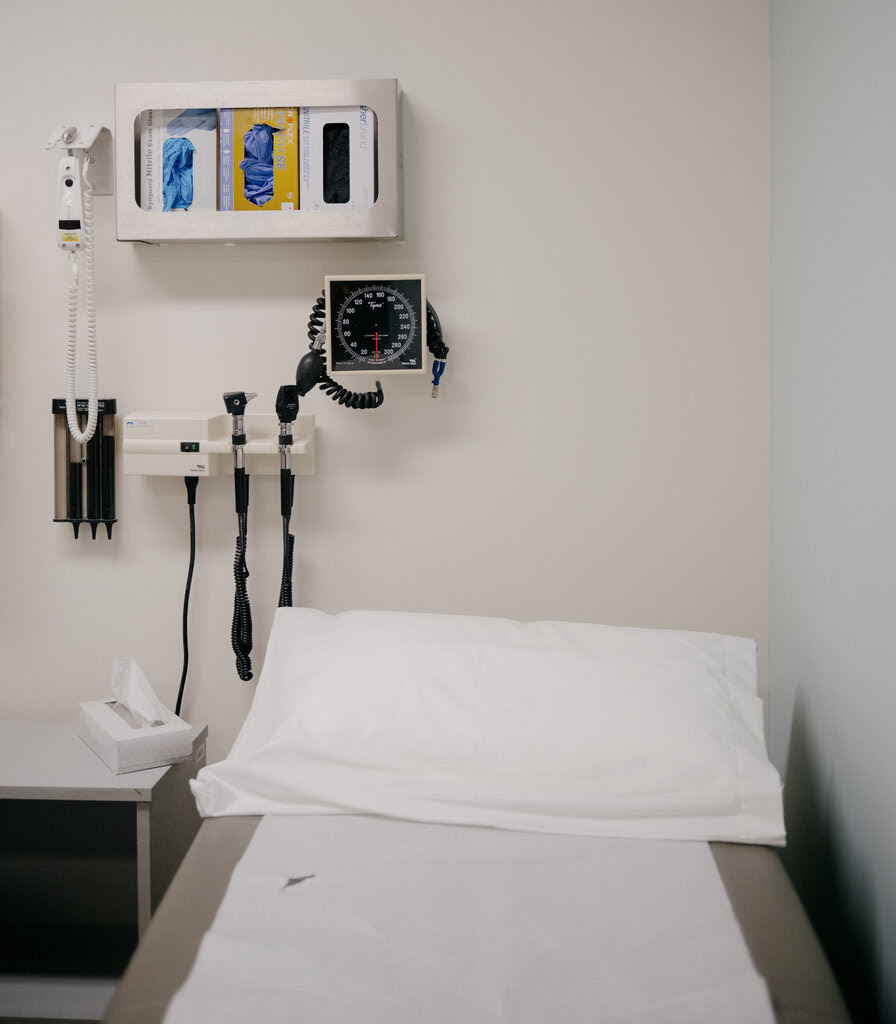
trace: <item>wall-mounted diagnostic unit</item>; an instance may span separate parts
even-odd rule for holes
[[[65,398],[53,400],[55,469],[54,521],[71,523],[77,539],[81,523],[89,523],[94,540],[100,523],[104,525],[109,539],[114,521],[115,400],[98,398],[97,340],[94,261],[93,195],[111,193],[111,133],[100,124],[85,125],[58,125],[45,144],[45,149],[65,148],[58,167],[56,199],[56,243],[69,260],[71,272],[67,287]],[[79,313],[83,298],[87,375],[87,398],[76,398],[76,375],[79,341]]]
[[[191,554],[184,608],[184,673],[181,683],[182,696],[187,664],[186,616],[195,547],[193,513],[198,478],[233,473],[238,530],[234,563],[235,596],[231,638],[239,678],[251,680],[252,618],[246,583],[249,575],[246,563],[249,470],[280,474],[283,547],[280,606],[291,606],[294,538],[289,531],[294,492],[294,473],[313,473],[315,417],[299,413],[300,402],[317,386],[339,404],[352,409],[376,409],[385,401],[379,375],[426,373],[427,352],[432,355],[432,397],[436,397],[448,352],[435,311],[426,298],[424,274],[393,274],[379,275],[331,275],[325,278],[323,291],[314,304],[308,322],[309,349],[298,362],[294,384],[280,386],[272,413],[247,413],[247,404],[258,396],[250,391],[229,391],[223,395],[225,411],[216,413],[173,413],[138,411],[124,417],[124,473],[182,476],[186,481],[191,520]],[[330,373],[357,381],[359,375],[374,374],[375,389],[358,393],[333,379]]]
[[[123,418],[123,473],[152,476],[207,477],[230,474],[234,469],[231,417],[230,413],[135,411]],[[244,452],[254,473],[277,474],[280,469],[279,419],[276,413],[245,413],[244,418],[245,441]],[[314,472],[314,415],[297,415],[293,427],[290,449],[292,469],[301,475]]]
[[[185,685],[188,660],[187,613],[195,552],[194,509],[198,479],[232,473],[234,478],[238,531],[234,568],[235,588],[234,615],[231,636],[239,677],[245,680],[251,679],[252,619],[246,584],[249,575],[246,562],[249,469],[260,474],[280,474],[283,529],[283,564],[280,605],[292,604],[293,538],[289,531],[295,473],[309,474],[314,472],[315,425],[313,415],[299,415],[294,384],[280,387],[274,413],[246,413],[246,405],[256,394],[234,391],[223,394],[225,411],[218,413],[190,412],[136,411],[124,416],[123,467],[126,474],[183,477],[187,486],[191,541],[190,564],[183,611],[184,664],[177,704],[178,714]]]

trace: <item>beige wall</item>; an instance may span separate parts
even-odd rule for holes
[[[78,701],[105,695],[113,656],[137,658],[162,698],[173,705],[181,666],[180,617],[187,558],[187,517],[183,483],[120,476],[114,539],[74,540],[70,528],[52,523],[51,397],[61,394],[67,262],[53,244],[56,157],[42,145],[58,122],[112,120],[114,82],[396,76],[403,87],[406,238],[402,243],[149,247],[116,242],[112,199],[97,199],[97,251],[102,393],[118,398],[119,408],[218,409],[225,389],[257,390],[256,411],[268,411],[305,347],[306,316],[327,272],[424,270],[452,352],[438,403],[425,386],[388,386],[387,406],[375,413],[347,413],[317,393],[302,408],[319,416],[319,471],[296,488],[296,602],[336,610],[352,607],[418,609],[726,631],[756,637],[764,664],[767,635],[767,389],[768,55],[766,3],[755,0],[561,0],[552,4],[459,1],[448,5],[344,0],[338,20],[326,6],[267,0],[240,9],[206,1],[154,3],[151,17],[118,0],[87,0],[78,15],[56,0],[17,8],[16,31],[0,33],[0,168],[0,426],[2,430],[3,718],[69,718]],[[254,690],[236,677],[229,647],[234,519],[228,479],[199,484],[199,546],[191,616],[192,656],[185,715],[210,723],[212,758],[227,752]],[[275,481],[252,481],[249,552],[258,667],[279,587],[279,508]]]

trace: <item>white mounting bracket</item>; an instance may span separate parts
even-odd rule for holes
[[[88,164],[87,176],[96,195],[113,195],[114,189],[112,135],[109,129],[99,124],[81,125],[59,125],[53,131],[43,147],[48,150],[57,147],[67,149],[70,155],[83,156]]]
[[[136,411],[123,418],[123,473],[156,476],[160,475],[205,477],[233,473],[232,417],[225,413]],[[276,414],[247,414],[243,417],[247,442],[244,449],[248,471],[261,474],[277,474],[280,468],[278,437],[279,424]],[[315,428],[313,415],[299,414],[292,426],[291,469],[297,475],[314,473]]]

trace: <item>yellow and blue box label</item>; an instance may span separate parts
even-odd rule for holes
[[[260,210],[297,210],[299,206],[299,152],[298,107],[279,108],[225,108],[220,110],[219,119],[220,152],[219,169],[219,210],[255,211]]]

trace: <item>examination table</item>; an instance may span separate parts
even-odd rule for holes
[[[334,616],[308,609],[278,610],[253,706],[228,758],[201,771],[192,788],[205,821],[122,979],[105,1019],[108,1024],[209,1024],[250,1019],[318,1024],[407,1022],[473,1024],[581,1021],[693,1024],[731,1021],[844,1024],[850,1020],[827,962],[777,854],[784,838],[780,781],[765,754],[753,642],[719,635],[396,613],[352,612]]]

